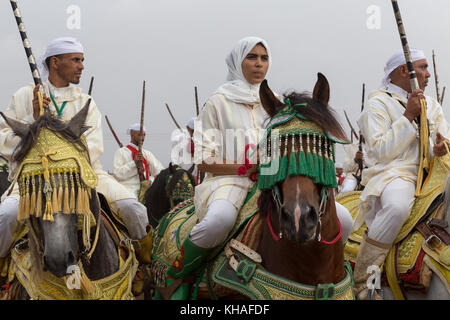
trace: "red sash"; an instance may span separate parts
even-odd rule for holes
[[[339,186],[342,185],[343,181],[344,181],[345,177],[344,175],[336,175],[337,181],[337,182]]]
[[[148,165],[147,161],[145,157],[144,156],[142,161],[143,167],[143,169],[145,173],[145,179],[148,180],[149,180],[149,174]],[[134,147],[130,145],[125,146],[132,152],[132,156],[133,162],[135,158],[139,151]]]

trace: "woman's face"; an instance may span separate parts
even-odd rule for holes
[[[242,71],[245,78],[249,83],[254,84],[258,84],[262,82],[265,78],[269,65],[269,57],[266,50],[263,45],[257,44],[246,56],[242,63]]]

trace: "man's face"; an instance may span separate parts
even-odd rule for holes
[[[342,175],[343,173],[343,169],[341,168],[336,168],[336,174],[338,175]]]
[[[428,63],[426,59],[423,59],[413,62],[413,64],[416,74],[419,86],[420,89],[424,90],[428,83],[428,79],[430,76],[430,74],[428,70]]]
[[[139,143],[144,142],[146,134],[143,130],[142,135],[142,136],[139,135],[140,131],[136,130],[137,131],[134,130],[130,131],[131,138],[131,142],[136,145],[139,145]]]
[[[63,54],[56,57],[51,57],[55,59],[53,64],[54,70],[60,78],[66,82],[75,84],[79,84],[83,69],[84,69],[83,60],[84,62],[84,55],[81,53],[69,53],[67,54]]]
[[[246,56],[242,63],[242,71],[245,78],[249,83],[254,84],[258,84],[262,82],[265,78],[269,65],[269,58],[266,49],[261,44],[257,44]]]

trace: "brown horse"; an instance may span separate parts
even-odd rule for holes
[[[263,267],[272,273],[298,283],[309,285],[336,283],[342,281],[345,275],[344,266],[343,242],[340,237],[342,230],[337,217],[332,182],[328,186],[321,183],[320,179],[313,174],[303,175],[287,174],[284,180],[276,182],[272,188],[263,188],[259,203],[261,217],[265,220],[261,240],[257,250],[261,255]],[[290,108],[304,119],[323,129],[326,136],[330,135],[342,140],[348,141],[342,128],[328,104],[329,98],[329,84],[325,77],[320,72],[312,95],[293,93],[284,96],[291,104]],[[284,135],[280,142],[283,147],[279,156],[286,155],[290,163],[294,158],[303,161],[298,150],[312,150],[320,155],[327,154],[327,145],[321,144],[310,145],[305,135]],[[272,119],[286,106],[272,93],[265,80],[260,86],[260,96],[263,107]],[[291,157],[294,148],[296,153],[296,157]],[[329,160],[334,160],[334,151]]]

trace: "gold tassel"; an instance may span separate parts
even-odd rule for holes
[[[90,201],[89,203],[90,195],[90,190],[91,189],[87,188],[85,190],[85,212],[89,215],[93,214],[92,213],[90,209]]]
[[[32,190],[30,204],[30,215],[34,215],[35,214],[36,204],[36,190],[35,179],[35,175],[33,174],[32,178],[31,176]]]
[[[71,169],[70,173],[71,192],[70,193],[70,204],[69,202],[70,209],[70,213],[75,213],[75,191],[73,175],[72,170]]]
[[[55,179],[55,173],[53,172],[52,176],[51,174],[52,188],[52,209],[56,212],[60,212],[60,207],[59,209],[58,200],[57,189]]]
[[[66,214],[70,214],[69,199],[68,179],[67,176],[66,172],[65,170],[63,174],[64,178],[64,185],[65,183],[64,190],[64,207],[63,212]]]
[[[77,199],[76,212],[79,214],[85,213],[81,210],[83,210],[82,206],[83,202],[83,191],[80,183],[78,174],[76,174],[75,177],[76,177],[77,185]]]
[[[91,295],[94,291],[94,286],[92,282],[87,276],[84,272],[82,272],[80,281],[81,287],[83,294],[87,295]]]
[[[20,196],[19,201],[18,220],[21,221],[25,220],[26,219],[25,212],[24,208],[25,200],[23,196],[24,195],[23,184],[23,179],[19,184]]]
[[[62,180],[60,173],[59,171],[58,174],[58,180],[59,184],[58,191],[58,206],[60,206],[60,211],[62,210],[63,202],[63,198],[62,200],[63,195]]]
[[[39,175],[39,184],[37,192],[36,207],[35,217],[37,218],[41,217],[42,213],[42,195],[43,197],[42,188],[42,182],[40,172]]]
[[[29,176],[26,177],[25,188],[25,203],[24,214],[26,218],[29,218],[30,212],[30,198],[29,181]]]
[[[52,204],[50,200],[47,200],[46,203],[46,205],[43,220],[46,220],[52,222],[54,221],[53,214]]]

